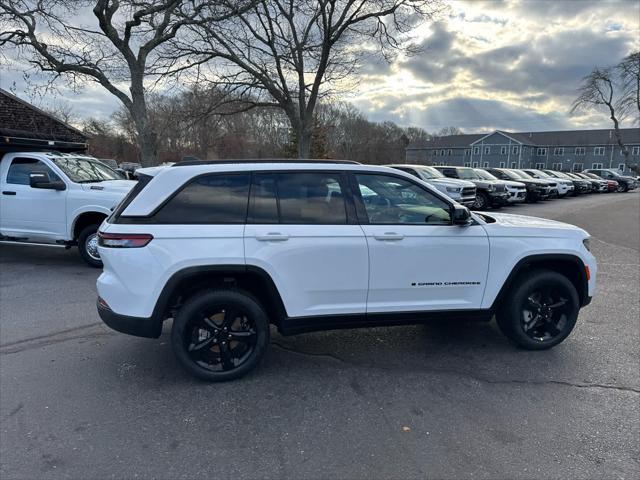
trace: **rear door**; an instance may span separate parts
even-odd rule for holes
[[[244,231],[246,264],[258,266],[270,274],[282,297],[289,317],[365,313],[368,275],[368,260],[367,244],[361,227],[357,224],[354,207],[346,185],[346,177],[342,172],[324,171],[287,171],[277,172],[254,173],[251,188],[248,221]]]
[[[451,225],[451,205],[445,200],[406,178],[387,174],[367,174],[353,174],[352,180],[356,195],[359,215],[369,248],[369,291],[367,305],[367,313],[398,312],[411,312],[441,310],[474,309],[480,308],[484,291],[489,259],[489,242],[484,228],[477,224],[464,227]]]

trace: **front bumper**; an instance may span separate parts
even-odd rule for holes
[[[525,201],[526,199],[526,194],[527,196],[526,190],[512,190],[514,191],[509,191],[508,203],[520,203]]]
[[[118,314],[100,304],[98,300],[97,307],[99,315],[103,322],[112,329],[122,333],[140,337],[153,338],[158,338],[162,330],[162,322],[152,317],[148,318],[140,317],[135,317]]]
[[[504,205],[509,202],[508,201],[509,197],[509,193],[506,191],[502,192],[489,192],[489,196],[490,202],[493,205]]]

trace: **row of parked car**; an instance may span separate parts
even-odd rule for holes
[[[542,200],[593,193],[625,192],[638,188],[637,178],[622,175],[615,169],[588,169],[582,172],[562,172],[546,169],[475,168],[452,166],[434,166],[395,164],[388,166],[414,175],[428,183],[458,202],[475,210],[485,210],[489,208],[497,208],[509,204],[527,202],[533,203]]]

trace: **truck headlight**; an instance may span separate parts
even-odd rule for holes
[[[587,250],[588,251],[590,252],[590,238],[586,238],[584,239],[583,240],[583,244]]]
[[[452,193],[459,193],[461,190],[461,188],[459,187],[446,187],[446,191]]]

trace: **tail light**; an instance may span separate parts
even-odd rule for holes
[[[154,237],[150,234],[128,234],[108,233],[98,232],[98,244],[103,247],[114,248],[138,248],[146,246]]]

